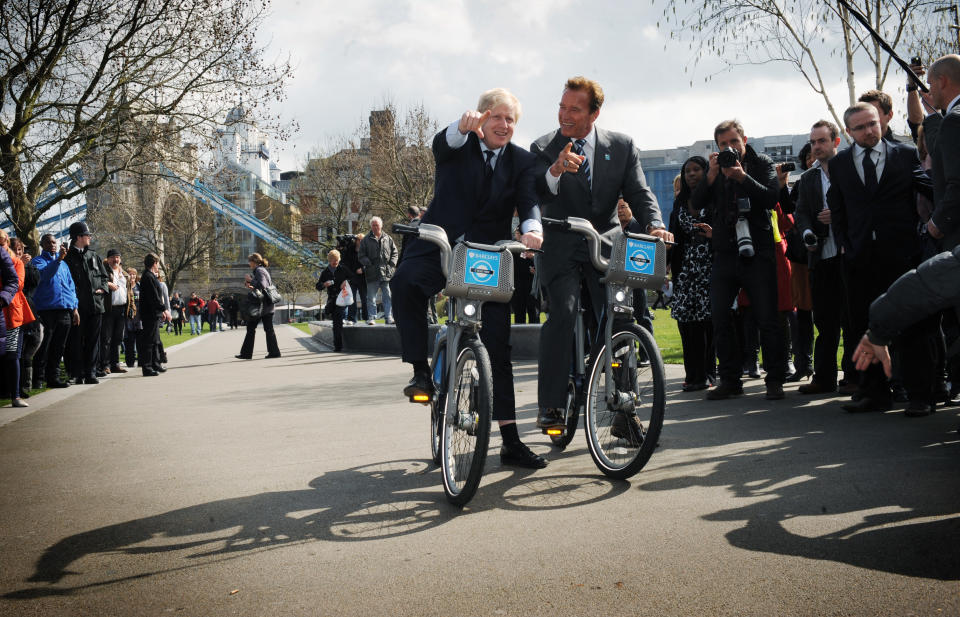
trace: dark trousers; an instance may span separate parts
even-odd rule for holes
[[[137,333],[137,346],[140,366],[144,371],[155,370],[161,366],[159,354],[159,345],[160,341],[159,328],[160,319],[157,317],[144,317],[142,319],[142,324],[143,328]]]
[[[101,330],[101,343],[99,365],[101,369],[111,366],[119,366],[119,348],[123,338],[125,323],[125,306],[110,308],[103,316]]]
[[[367,295],[365,277],[362,275],[354,275],[349,279],[349,283],[354,292],[355,298],[359,293],[359,302],[355,301],[348,309],[348,319],[355,322],[362,321],[364,312],[366,311],[367,301]]]
[[[869,252],[871,259],[862,259],[855,262],[844,260],[844,277],[850,312],[851,333],[857,341],[868,328],[870,304],[890,286],[901,275],[917,264],[893,259],[878,248]],[[936,338],[939,334],[939,314],[922,320],[905,329],[893,342],[892,352],[900,355],[900,371],[903,385],[911,401],[932,402],[935,367],[938,354]],[[874,364],[860,374],[859,389],[864,396],[883,402],[891,401],[891,393],[889,383],[879,364]]]
[[[342,337],[344,317],[347,308],[339,306],[334,301],[326,306],[325,311],[332,316],[333,328],[334,351],[341,351],[343,346],[343,341]]]
[[[838,370],[836,357],[844,318],[848,313],[847,300],[843,280],[843,271],[841,257],[837,256],[832,258],[818,262],[810,272],[814,324],[818,332],[814,347],[814,372],[813,381],[829,389],[835,387],[837,382]],[[844,332],[844,340],[845,356],[848,345],[857,343],[848,332]]]
[[[589,325],[598,323],[596,316],[600,315],[604,301],[598,274],[591,264],[573,264],[571,268],[556,275],[550,280],[545,282],[547,300],[549,308],[548,318],[541,328],[539,345],[538,380],[538,403],[541,408],[562,408],[566,406],[568,380],[573,360],[573,338],[576,323],[578,300],[585,298],[581,306],[587,309],[584,322]],[[581,282],[590,290],[584,295]]]
[[[266,338],[268,355],[280,356],[280,352],[275,334],[273,320],[274,315],[272,313],[258,317],[251,317],[247,319],[246,326],[246,334],[241,348],[240,355],[247,358],[252,357],[257,324],[262,322]]]
[[[59,366],[71,328],[72,320],[72,309],[53,309],[38,312],[43,325],[44,333],[40,346],[35,355],[35,372],[38,379],[41,375],[47,383],[59,380]]]
[[[678,322],[678,328],[681,338],[685,376],[685,384],[697,384],[706,383],[707,379],[715,379],[716,367],[713,327],[711,321],[698,321],[694,322]]]
[[[528,322],[534,324],[539,324],[539,307],[536,299],[530,295],[531,289],[532,278],[529,278],[524,281],[518,282],[511,301],[511,305],[514,317],[514,323],[519,324],[524,324]]]
[[[812,359],[813,355],[814,325],[812,311],[798,309],[790,316],[790,324],[795,368],[798,373],[805,374],[812,372],[813,366]]]
[[[777,282],[775,261],[772,254],[758,253],[754,258],[742,258],[735,254],[717,253],[714,259],[710,292],[712,315],[721,382],[735,384],[741,383],[742,360],[730,309],[741,287],[746,292],[760,332],[760,339],[767,371],[765,382],[781,384],[785,381],[786,347],[777,307]]]
[[[69,369],[74,378],[94,377],[98,366],[100,353],[102,314],[91,312],[80,312],[80,325],[71,329],[68,344],[71,355]]]
[[[427,301],[442,288],[444,280],[436,254],[416,257],[405,256],[390,283],[393,305],[393,312],[401,338],[402,350],[402,360],[407,363],[426,362],[428,345]],[[510,340],[510,304],[487,302],[482,307],[482,325],[480,337],[490,356],[493,388],[493,420],[511,421],[516,419]]]
[[[139,331],[132,326],[140,322],[127,319],[126,324],[124,342],[125,360],[128,367],[133,367],[137,365],[137,348],[139,336]]]

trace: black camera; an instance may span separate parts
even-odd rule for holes
[[[336,236],[337,242],[337,247],[342,249],[344,247],[353,246],[357,237],[355,234],[345,234]]]
[[[780,170],[786,172],[790,172],[795,171],[796,167],[795,163],[791,162],[786,162],[782,164],[781,165]]]
[[[910,62],[911,66],[922,66],[922,60],[920,56],[915,56],[913,57],[912,57]]]
[[[741,197],[736,200],[738,216],[735,226],[738,250],[741,257],[753,257],[755,253],[754,246],[748,223],[746,216],[750,213],[751,206],[750,199],[746,197]]]
[[[816,234],[810,230],[806,230],[802,235],[802,239],[805,245],[809,247],[816,247],[818,243],[818,238]]]
[[[740,160],[740,153],[731,147],[728,147],[718,153],[717,161],[719,166],[722,168],[731,168],[736,166]]]

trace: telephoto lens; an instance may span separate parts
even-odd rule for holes
[[[746,218],[739,217],[736,224],[737,244],[739,253],[741,257],[753,257],[755,253],[752,238]]]
[[[818,244],[818,239],[816,235],[810,230],[806,230],[803,234],[802,238],[805,245],[809,247],[814,247]]]

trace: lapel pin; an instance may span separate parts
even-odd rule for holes
[[[604,160],[610,161],[610,156],[607,152],[607,154],[604,154]]]

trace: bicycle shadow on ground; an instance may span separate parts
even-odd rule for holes
[[[696,487],[724,488],[740,505],[706,514],[702,519],[741,525],[725,535],[731,545],[747,550],[838,562],[872,570],[936,580],[960,580],[960,551],[955,550],[960,536],[960,474],[956,473],[960,447],[955,409],[919,419],[905,418],[901,410],[880,414],[845,414],[834,401],[819,402],[790,393],[784,401],[764,402],[761,385],[756,392],[734,402],[704,402],[701,397],[671,397],[664,432],[667,455],[653,457],[650,467],[659,479],[643,483],[644,475],[637,476],[638,491],[670,491]]]
[[[469,513],[494,509],[534,510],[572,507],[613,497],[629,489],[628,483],[610,483],[595,477],[572,475],[527,480],[534,471],[500,467],[490,462],[477,496],[464,510],[446,503],[437,466],[425,460],[395,460],[327,473],[309,482],[309,489],[269,492],[200,504],[87,531],[64,538],[44,551],[26,582],[32,585],[2,595],[8,600],[27,600],[52,596],[68,596],[91,589],[204,565],[312,541],[342,542],[373,541],[426,531]],[[159,555],[168,555],[160,568],[155,565]]]

